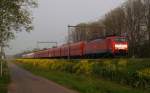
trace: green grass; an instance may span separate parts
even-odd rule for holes
[[[7,88],[9,81],[9,80],[8,76],[2,76],[4,77],[0,77],[0,93],[7,93]]]
[[[9,88],[7,88],[10,81],[10,79],[7,66],[5,63],[3,66],[4,73],[3,71],[3,76],[0,76],[0,93],[7,93],[9,91],[7,89]]]
[[[108,80],[104,80],[106,79],[90,76],[80,75],[63,72],[55,71],[49,71],[51,70],[47,71],[42,69],[37,69],[36,67],[31,69],[30,65],[20,65],[22,66],[26,69],[30,71],[36,75],[41,76],[58,83],[72,89],[79,91],[81,93],[150,93],[150,91],[147,90],[147,91],[136,89],[134,89],[130,87],[124,85],[118,84],[114,82]]]

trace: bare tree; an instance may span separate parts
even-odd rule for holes
[[[127,31],[129,39],[129,51],[131,56],[133,56],[137,55],[139,50],[140,46],[144,40],[143,39],[145,38],[142,38],[146,36],[145,35],[143,32],[145,32],[141,30],[141,25],[142,27],[145,16],[145,9],[144,5],[141,0],[134,0],[132,1],[130,0],[126,3],[125,8],[126,17]]]
[[[103,23],[105,27],[107,34],[110,35],[114,34],[119,35],[123,34],[126,30],[125,25],[125,14],[123,9],[121,8],[123,7],[119,7],[113,10],[107,14],[105,16],[105,20],[104,18]]]

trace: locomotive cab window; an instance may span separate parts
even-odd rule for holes
[[[127,42],[127,39],[125,38],[115,38],[114,41],[119,42]]]

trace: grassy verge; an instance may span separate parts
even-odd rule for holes
[[[115,82],[98,77],[94,77],[93,75],[88,75],[76,74],[72,74],[67,72],[52,70],[47,70],[42,68],[38,68],[38,66],[34,66],[31,64],[20,63],[20,67],[21,66],[35,74],[46,78],[50,80],[52,80],[56,82],[72,89],[74,89],[80,92],[81,93],[150,93],[150,91],[148,90],[143,90],[129,87],[125,85],[118,84]]]
[[[7,88],[10,80],[8,72],[7,64],[5,62],[3,65],[3,76],[0,76],[0,93],[7,93],[8,91],[7,92],[8,88]]]

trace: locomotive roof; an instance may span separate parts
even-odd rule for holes
[[[118,37],[127,38],[124,36],[109,36],[105,38],[114,38]]]

